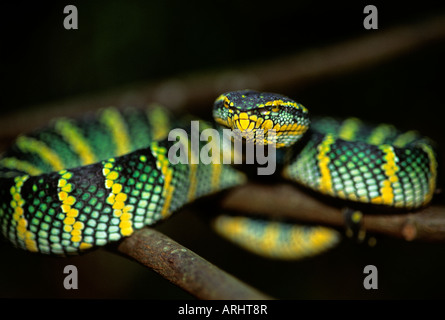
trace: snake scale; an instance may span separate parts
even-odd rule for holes
[[[162,106],[145,110],[108,108],[78,119],[56,119],[46,127],[18,137],[14,143],[0,158],[0,226],[2,234],[17,247],[30,251],[48,254],[64,255],[75,254],[97,246],[102,246],[130,235],[136,230],[164,219],[184,205],[200,197],[242,184],[246,181],[246,175],[235,167],[227,164],[182,163],[172,164],[169,160],[169,150],[179,142],[167,138],[171,128],[182,128],[187,133],[191,132],[190,122],[178,120],[166,113]],[[259,146],[272,143],[283,156],[280,170],[283,177],[322,194],[352,202],[396,209],[415,209],[426,205],[431,201],[435,188],[437,173],[437,163],[432,142],[414,131],[400,132],[394,126],[386,124],[370,125],[356,118],[339,119],[326,117],[310,119],[307,108],[283,95],[243,90],[223,94],[215,100],[213,112],[215,123],[200,121],[200,130],[207,128],[238,130],[254,140]],[[241,245],[269,256],[289,258],[310,255],[330,247],[338,241],[336,231],[318,226],[302,226],[281,222],[269,222],[239,217],[221,216],[215,220],[216,229]],[[259,128],[266,134],[259,141],[255,134]],[[275,133],[273,141],[268,138],[273,129]],[[199,148],[203,147],[207,141],[201,141]],[[190,149],[190,144],[186,143],[182,147]],[[191,152],[190,157],[199,157]]]

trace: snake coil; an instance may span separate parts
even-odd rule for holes
[[[168,151],[176,142],[167,139],[169,129],[180,126],[190,133],[190,126],[176,121],[161,108],[117,110],[110,108],[77,120],[61,119],[54,121],[47,127],[17,138],[14,144],[0,157],[0,227],[2,234],[16,246],[34,252],[62,255],[78,253],[92,247],[104,245],[130,235],[136,230],[164,219],[183,205],[205,195],[244,183],[247,177],[231,166],[222,164],[171,164],[168,158]],[[435,188],[437,173],[437,164],[433,147],[429,140],[413,131],[400,132],[388,124],[371,126],[355,118],[342,119],[322,118],[309,120],[309,113],[305,107],[282,95],[245,90],[225,93],[216,99],[213,114],[217,125],[202,122],[202,128],[216,128],[222,126],[247,132],[276,130],[275,146],[286,152],[282,175],[286,178],[326,195],[355,202],[393,208],[415,209],[426,205],[431,201]],[[266,251],[268,256],[303,256],[326,249],[339,240],[338,236],[327,228],[271,224],[245,219],[224,217],[216,224],[236,241],[246,243],[246,247]],[[304,144],[297,150],[291,146],[304,135]]]

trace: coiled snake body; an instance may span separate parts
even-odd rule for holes
[[[167,139],[169,130],[179,126],[190,133],[190,124],[178,123],[157,107],[147,110],[131,109],[119,111],[111,108],[79,120],[59,119],[46,128],[18,137],[14,145],[0,158],[0,226],[2,234],[18,247],[35,252],[63,255],[77,253],[92,247],[104,245],[130,235],[136,230],[165,218],[185,204],[199,197],[241,184],[247,179],[244,174],[228,164],[179,163],[171,164],[167,152],[178,142]],[[433,148],[427,139],[411,131],[402,133],[389,125],[370,126],[354,118],[339,120],[328,118],[313,120],[310,127],[308,110],[303,106],[282,95],[244,90],[221,95],[215,102],[213,114],[217,124],[238,130],[255,139],[256,130],[261,129],[266,133],[276,131],[272,142],[264,138],[263,143],[272,143],[286,153],[282,176],[316,191],[336,198],[394,208],[414,209],[428,204],[434,192],[437,173],[437,165]],[[247,247],[260,247],[266,251],[266,255],[306,255],[328,248],[337,240],[334,232],[328,229],[280,224],[269,225],[263,221],[239,220],[223,217],[216,224],[234,237],[241,238],[248,242]],[[304,135],[308,136],[296,152],[292,145]],[[211,123],[201,122],[201,130],[214,127]],[[280,244],[282,253],[275,254]]]

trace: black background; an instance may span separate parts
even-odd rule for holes
[[[379,30],[364,30],[363,25],[365,2],[346,4],[334,2],[296,1],[247,2],[213,1],[88,1],[51,4],[44,2],[17,2],[0,6],[1,72],[1,86],[0,105],[3,113],[18,113],[38,105],[142,82],[158,80],[199,71],[221,70],[281,57],[304,50],[319,48],[402,24],[412,24],[445,13],[445,6],[427,0],[412,6],[405,2],[375,3],[379,11]],[[248,283],[275,297],[285,299],[399,299],[444,298],[445,271],[444,244],[412,242],[379,237],[376,247],[371,248],[344,240],[338,247],[323,255],[299,262],[280,262],[265,260],[246,253],[214,235],[207,225],[189,210],[184,210],[158,227],[177,241]],[[445,42],[441,41],[405,54],[376,66],[325,79],[284,92],[310,108],[313,113],[326,113],[340,115],[355,115],[369,120],[391,122],[405,128],[416,128],[443,145],[443,103]],[[156,274],[132,261],[102,249],[81,256],[64,259],[31,254],[12,248],[7,242],[1,242],[0,298],[112,298],[187,299],[191,297]],[[363,287],[363,268],[370,263],[378,267],[379,273],[379,289],[367,291]],[[68,264],[77,265],[79,272],[79,290],[63,289],[63,267]],[[79,14],[79,30],[63,29],[63,7],[69,4],[76,4]]]

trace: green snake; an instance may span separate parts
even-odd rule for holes
[[[174,128],[182,128],[183,132],[191,135],[191,122],[176,120],[159,107],[146,110],[132,108],[120,110],[110,108],[76,119],[57,119],[46,127],[29,134],[19,136],[11,147],[0,157],[0,226],[3,236],[19,248],[40,253],[62,255],[74,254],[121,239],[148,225],[152,225],[166,218],[186,204],[198,198],[245,183],[246,175],[231,164],[194,162],[173,164],[169,159],[169,150],[180,143],[185,150],[191,150],[190,144],[169,138],[169,132]],[[214,123],[200,122],[200,130],[229,128],[243,133],[245,141],[250,140],[259,145],[273,144],[279,153],[280,173],[284,178],[324,195],[352,202],[396,209],[416,209],[427,205],[432,199],[436,184],[437,163],[433,146],[429,139],[413,131],[401,132],[389,124],[370,125],[357,119],[310,118],[307,108],[283,95],[243,90],[223,94],[216,99],[213,110]],[[264,252],[266,256],[290,257],[310,255],[332,246],[337,240],[337,234],[330,229],[316,226],[300,226],[282,222],[269,222],[240,217],[220,216],[214,224],[218,230],[234,241],[253,251]],[[199,149],[204,147],[208,141],[200,141]],[[190,151],[189,158],[200,156]],[[256,135],[260,130],[265,135]]]

